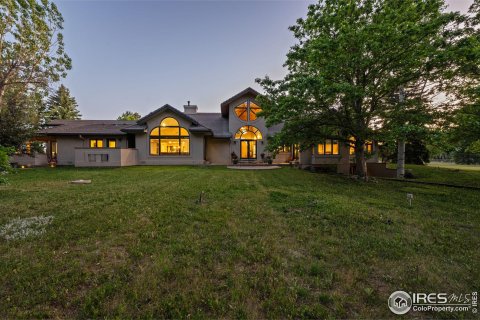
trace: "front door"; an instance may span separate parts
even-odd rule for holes
[[[256,151],[256,140],[241,140],[241,147],[240,149],[241,159],[249,159],[247,160],[255,159],[257,158]]]

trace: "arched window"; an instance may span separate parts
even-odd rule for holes
[[[242,126],[237,132],[235,135],[235,139],[248,140],[260,140],[262,139],[262,135],[259,129],[253,126]]]
[[[185,128],[181,127],[176,119],[172,118],[164,118],[158,127],[154,127],[150,132],[149,139],[150,151],[150,155],[189,155],[189,133]]]
[[[262,109],[256,104],[252,101],[248,100],[238,106],[234,108],[235,113],[240,120],[245,121],[253,121],[257,119],[257,113],[259,113]]]

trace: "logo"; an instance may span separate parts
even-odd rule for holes
[[[406,313],[411,309],[412,305],[412,300],[409,294],[403,291],[397,291],[393,293],[389,297],[388,301],[388,305],[390,309],[393,313],[401,315]]]

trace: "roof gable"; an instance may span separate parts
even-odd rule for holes
[[[191,122],[194,125],[199,125],[199,123],[194,119],[188,115],[182,112],[168,104],[165,104],[165,105],[151,112],[137,121],[137,124],[142,125],[142,124],[146,124],[147,121],[162,113],[166,111],[170,111],[181,117],[186,120]]]
[[[247,88],[228,99],[221,103],[221,110],[222,116],[227,117],[228,115],[228,108],[229,104],[238,99],[244,96],[246,96],[252,98],[256,98],[260,93],[249,86],[248,88]]]

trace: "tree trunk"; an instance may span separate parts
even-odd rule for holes
[[[404,178],[405,170],[405,139],[401,138],[400,137],[397,141],[397,178],[402,179]],[[404,88],[400,86],[399,91],[399,104],[403,104],[405,97]]]
[[[364,148],[364,142],[362,141],[358,141],[358,139],[355,143],[355,151],[356,169],[356,173],[359,177],[364,179],[367,180],[367,169]]]
[[[401,139],[402,140],[399,139],[397,143],[398,144],[397,149],[397,178],[402,179],[404,178],[405,170],[405,140]]]

